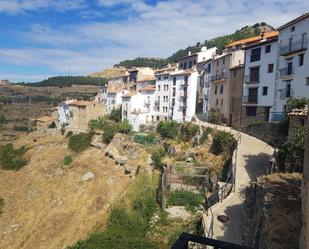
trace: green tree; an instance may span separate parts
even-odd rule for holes
[[[182,124],[180,130],[180,135],[183,141],[189,141],[199,133],[199,126],[191,122],[186,122]]]
[[[86,150],[90,145],[92,139],[92,135],[88,133],[78,133],[80,134],[73,135],[70,137],[69,138],[69,148],[74,151],[76,152],[80,152]]]
[[[286,114],[287,114],[293,110],[294,109],[300,109],[304,108],[307,103],[308,105],[308,99],[304,97],[302,98],[288,98],[286,108]]]
[[[14,149],[12,144],[7,144],[5,145],[0,147],[0,167],[1,165],[4,170],[18,170],[20,169],[27,164],[27,160],[23,158],[23,156],[27,150],[26,147],[23,146],[17,149]]]
[[[122,116],[122,112],[121,107],[116,109],[113,109],[111,112],[109,116],[109,119],[116,122],[121,122]]]
[[[178,137],[180,124],[175,121],[165,121],[167,122],[160,121],[157,127],[157,130],[160,134],[162,138],[176,138]]]

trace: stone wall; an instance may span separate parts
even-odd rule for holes
[[[245,214],[246,218],[246,223],[243,228],[243,238],[245,245],[261,249],[294,249],[298,248],[299,240],[299,236],[301,228],[301,174],[273,174],[267,176],[259,177],[256,182],[246,190],[246,210]]]
[[[302,187],[302,229],[300,239],[300,249],[307,249],[309,246],[309,226],[308,228],[309,220],[309,200],[308,196],[309,190],[309,134],[308,132],[306,137],[305,144],[305,150],[304,169]],[[307,127],[309,127],[309,119],[307,119]]]

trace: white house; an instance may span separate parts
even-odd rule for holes
[[[155,86],[149,85],[141,89],[137,92],[131,92],[126,94],[122,96],[122,121],[127,120],[132,126],[134,131],[139,131],[141,125],[145,125],[152,124],[155,120],[154,110],[155,92]]]
[[[307,13],[289,22],[278,28],[279,32],[279,46],[278,63],[277,67],[278,71],[275,86],[276,91],[275,92],[273,108],[275,113],[273,115],[272,120],[276,121],[282,119],[288,97],[298,98],[305,97],[309,98],[309,55],[308,46],[309,24],[309,13]]]
[[[245,121],[252,118],[266,121],[270,121],[271,117],[270,113],[273,113],[273,103],[275,91],[276,68],[278,44],[278,32],[272,32],[272,35],[268,35],[267,38],[263,38],[258,42],[248,46],[244,49],[245,53],[244,81],[243,88],[243,115],[242,117]]]

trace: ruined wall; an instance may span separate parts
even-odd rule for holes
[[[307,249],[309,246],[309,226],[308,228],[309,220],[309,200],[308,196],[309,190],[309,134],[308,132],[306,137],[305,144],[305,150],[304,169],[302,187],[302,229],[300,239],[300,249]],[[309,119],[307,119],[307,127],[309,127]]]
[[[243,238],[246,245],[260,249],[294,249],[298,248],[299,240],[299,236],[301,228],[301,174],[273,174],[267,176],[259,177],[256,183],[246,190],[246,223],[243,228],[244,234]]]

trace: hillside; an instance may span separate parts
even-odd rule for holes
[[[214,47],[218,47],[218,53],[221,53],[225,46],[234,41],[235,41],[259,35],[261,32],[270,31],[274,30],[274,28],[264,22],[260,22],[262,23],[257,23],[251,26],[246,26],[230,34],[216,37],[212,39],[201,42],[197,42],[196,45],[191,45],[184,49],[181,49],[165,59],[146,58],[140,57],[130,60],[122,61],[114,66],[120,66],[129,68],[134,66],[137,67],[139,66],[156,68],[163,67],[169,63],[175,63],[178,59],[187,55],[190,50],[192,53],[199,52],[204,45],[209,48]]]

